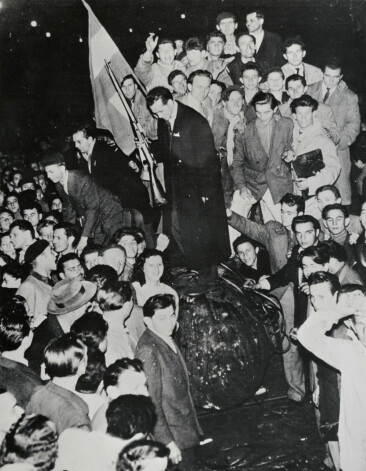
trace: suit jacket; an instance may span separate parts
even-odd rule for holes
[[[263,73],[274,67],[281,67],[285,61],[283,57],[282,44],[281,38],[278,34],[264,31],[264,36],[261,44],[258,51],[256,53],[255,60],[260,64]]]
[[[337,186],[340,190],[343,204],[348,205],[351,203],[351,191],[350,174],[351,166],[349,146],[355,141],[360,131],[360,123],[361,121],[357,95],[349,89],[340,90],[337,88],[330,96],[326,104],[332,108],[336,121],[338,130],[340,135],[339,148],[339,154],[342,166],[342,171],[337,182]],[[308,94],[320,102],[323,102],[322,80],[308,87]]]
[[[308,86],[313,84],[323,79],[323,74],[321,70],[321,69],[312,65],[311,64],[303,63],[304,69],[304,77]],[[282,70],[285,76],[285,79],[294,74],[296,74],[296,72],[291,65],[287,63],[282,66]]]
[[[60,182],[56,184],[57,191],[63,203],[63,211],[64,221],[68,222],[75,223],[75,219],[70,210],[73,209],[78,217],[82,219],[82,236],[94,239],[96,243],[102,243],[113,235],[117,230],[123,226],[122,213],[122,208],[117,197],[113,195],[107,190],[97,185],[89,175],[86,175],[79,171],[69,171],[68,176],[67,187],[68,193],[65,192]]]
[[[198,445],[202,432],[198,422],[190,392],[188,374],[185,363],[177,347],[177,353],[162,339],[150,330],[148,328],[137,343],[136,357],[142,361],[147,379],[148,390],[156,408],[157,422],[154,431],[154,438],[166,445],[174,440],[180,449],[190,448]]]
[[[262,144],[256,126],[256,120],[250,122],[242,135],[236,134],[235,139],[234,159],[231,172],[234,180],[235,188],[239,189],[246,187],[250,189],[255,199],[260,200],[268,188],[276,205],[286,193],[292,193],[293,187],[290,170],[289,166],[282,159],[283,152],[291,147],[293,124],[291,119],[281,117],[278,121],[274,120],[270,149],[268,156]]]
[[[98,185],[108,190],[119,198],[123,208],[145,209],[149,208],[149,198],[147,190],[139,176],[128,164],[129,158],[121,152],[118,147],[109,145],[105,142],[96,140],[91,156],[91,175]]]
[[[213,135],[207,120],[194,110],[182,104],[177,101],[178,110],[171,136],[165,121],[159,119],[158,130],[160,143],[164,160],[165,183],[170,204],[165,208],[164,219],[164,231],[171,232],[172,210],[176,208],[182,245],[188,266],[194,268],[203,268],[222,261],[228,259],[230,255],[230,248],[225,208],[220,173],[220,163],[215,150]],[[204,203],[202,197],[206,198]]]

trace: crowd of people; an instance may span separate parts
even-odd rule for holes
[[[264,28],[264,13],[254,9],[246,14],[246,32],[238,33],[240,22],[232,12],[218,14],[215,30],[205,38],[165,39],[150,34],[133,74],[126,75],[119,85],[141,127],[158,164],[152,170],[140,154],[141,143],[136,141],[136,151],[127,157],[116,145],[112,135],[90,124],[76,125],[61,147],[45,139],[33,159],[1,153],[0,228],[1,301],[0,312],[0,469],[158,471],[169,469],[193,471],[197,469],[197,448],[203,436],[192,399],[187,369],[174,336],[178,326],[180,295],[173,287],[170,267],[185,266],[197,274],[196,283],[185,290],[194,295],[216,288],[218,263],[224,262],[239,275],[244,287],[270,291],[281,303],[292,345],[282,354],[289,399],[302,404],[310,391],[320,436],[324,443],[325,465],[339,471],[366,470],[366,202],[362,202],[366,172],[366,146],[356,94],[349,88],[338,58],[325,60],[321,69],[305,62],[306,46],[300,37],[282,39]],[[152,181],[154,172],[167,193],[168,205],[155,208]],[[351,159],[359,173],[355,182],[351,182]]]

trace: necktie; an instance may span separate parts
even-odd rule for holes
[[[295,70],[296,70],[297,75],[300,75],[300,68],[296,68]]]
[[[200,105],[203,116],[207,118],[206,119],[208,118],[208,112],[206,108],[201,101]]]
[[[330,88],[327,88],[327,90],[325,94],[323,99],[323,103],[324,103],[328,100],[330,93]]]

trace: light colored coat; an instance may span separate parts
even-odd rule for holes
[[[310,64],[306,63],[303,62],[304,70],[304,77],[308,86],[322,80],[323,78],[323,74],[321,70],[321,69]],[[282,70],[285,76],[285,79],[294,74],[296,74],[296,72],[292,66],[287,63],[282,66]]]
[[[160,63],[160,61],[153,63],[151,61],[147,62],[143,59],[143,56],[140,57],[137,64],[135,70],[136,75],[141,81],[145,86],[148,91],[157,86],[162,86],[171,89],[168,83],[168,77],[170,73],[174,70],[180,70],[185,72],[185,68],[181,62],[176,60],[173,63],[172,67],[167,67]]]
[[[341,193],[342,200],[342,204],[347,205],[351,204],[351,192],[350,173],[351,169],[350,152],[349,147],[356,139],[360,131],[360,123],[361,121],[357,95],[349,89],[340,90],[337,88],[330,96],[326,104],[332,108],[340,135],[339,150],[339,154],[342,170],[336,185]],[[308,89],[308,94],[320,102],[323,101],[322,81],[311,85]]]

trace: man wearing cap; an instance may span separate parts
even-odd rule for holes
[[[43,355],[44,349],[51,340],[64,334],[69,332],[72,324],[84,314],[96,292],[96,284],[89,282],[75,279],[73,280],[63,280],[57,283],[51,290],[51,298],[47,307],[47,317],[34,331],[34,335],[32,343],[25,356],[28,361],[30,367],[40,375],[41,365],[43,362]]]
[[[75,219],[78,219],[82,227],[82,231],[79,243],[76,249],[79,254],[86,246],[89,239],[93,239],[94,243],[98,243],[102,244],[108,241],[117,230],[123,226],[122,212],[122,208],[117,196],[112,195],[109,191],[99,186],[93,181],[91,177],[77,170],[72,170],[68,171],[65,166],[65,160],[63,155],[59,153],[55,153],[47,155],[43,162],[48,176],[52,182],[56,184],[56,189],[63,204],[63,218],[65,222],[75,223]]]
[[[44,240],[36,240],[33,244],[28,247],[24,256],[24,262],[28,264],[32,267],[30,274],[18,288],[17,294],[23,296],[27,302],[29,310],[29,315],[32,320],[32,326],[37,326],[45,319],[47,312],[47,306],[51,296],[51,288],[52,284],[51,277],[51,272],[56,269],[56,258],[48,242]]]

